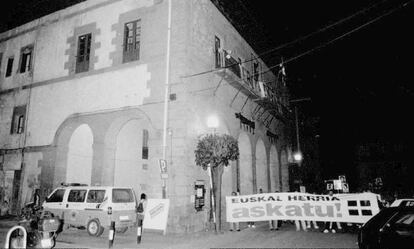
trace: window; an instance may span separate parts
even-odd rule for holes
[[[105,195],[105,190],[89,190],[87,198],[87,202],[90,203],[102,203],[104,199]]]
[[[24,73],[30,71],[31,69],[32,58],[33,48],[32,46],[27,46],[21,50],[20,65],[19,73]]]
[[[68,201],[69,202],[83,202],[85,201],[86,191],[87,190],[72,190],[69,192]]]
[[[24,132],[25,121],[26,107],[27,106],[19,106],[14,108],[13,112],[11,128],[11,134],[20,134]]]
[[[112,202],[115,203],[131,202],[135,202],[134,201],[133,193],[131,189],[113,189],[112,192]]]
[[[407,212],[399,213],[395,218],[395,222],[393,226],[397,231],[414,231],[414,213],[409,213],[409,211]]]
[[[218,68],[222,67],[222,59],[221,47],[221,43],[220,39],[216,36],[215,37],[215,67]]]
[[[145,130],[143,130],[142,145],[142,159],[148,159],[149,150],[148,147],[148,130],[143,129]]]
[[[91,33],[80,36],[79,35],[78,42],[78,46],[76,62],[76,73],[78,73],[85,72],[89,70],[89,66],[91,47]]]
[[[13,68],[14,57],[13,59],[13,57],[9,57],[7,63],[6,73],[5,77],[7,77],[11,76]]]
[[[65,191],[64,189],[59,189],[55,191],[50,197],[46,199],[46,202],[62,202],[63,200],[64,195]]]
[[[124,31],[124,40],[123,59],[123,63],[132,61],[139,60],[140,47],[141,27],[141,20],[135,20],[137,21],[130,22],[125,24]]]

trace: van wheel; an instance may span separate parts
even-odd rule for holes
[[[128,229],[128,227],[122,227],[120,228],[116,228],[116,232],[118,233],[122,233],[121,234],[126,232]]]
[[[92,219],[88,222],[87,227],[87,231],[90,236],[93,236],[98,237],[103,233],[104,229],[100,224],[99,220],[97,219]]]

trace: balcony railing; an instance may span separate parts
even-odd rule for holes
[[[231,56],[225,51],[224,52],[224,66],[234,73],[234,74],[240,78],[242,78],[241,71],[242,71],[241,68],[240,64],[236,59]]]
[[[216,65],[224,70],[218,70],[217,74],[223,77],[231,77],[228,81],[229,83],[252,99],[261,106],[270,112],[276,117],[280,118],[286,115],[288,110],[284,102],[283,95],[284,95],[283,91],[278,90],[278,91],[270,86],[271,84],[259,80],[255,80],[253,76],[250,72],[244,65],[234,58],[225,50],[220,50],[216,55]]]

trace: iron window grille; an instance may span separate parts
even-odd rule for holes
[[[78,37],[78,46],[76,64],[76,73],[78,73],[85,72],[89,70],[89,66],[91,49],[91,41],[92,35],[90,33]]]

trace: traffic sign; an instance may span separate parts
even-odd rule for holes
[[[161,174],[166,173],[167,173],[167,164],[166,160],[162,159],[160,159],[159,162],[160,170]]]

